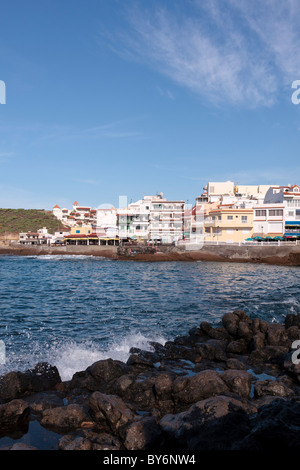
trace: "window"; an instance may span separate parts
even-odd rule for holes
[[[247,216],[241,216],[241,219],[242,223],[247,223],[247,219],[248,221]]]
[[[266,210],[256,210],[255,213],[256,216],[259,217],[266,217]]]
[[[291,200],[288,199],[287,202],[287,207],[300,207],[300,200],[293,199]]]
[[[227,218],[227,220],[233,220],[233,216],[232,215],[228,215]]]
[[[219,214],[218,219],[219,220],[221,220],[221,216]]]
[[[269,216],[276,216],[280,217],[279,216],[281,217],[283,214],[283,210],[269,210]]]

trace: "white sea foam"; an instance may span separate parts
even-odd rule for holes
[[[98,346],[94,344],[80,344],[68,343],[60,346],[54,350],[52,350],[47,361],[56,366],[63,381],[71,379],[74,373],[85,369],[96,361],[110,358],[124,362],[128,360],[130,353],[130,349],[134,347],[149,351],[153,350],[149,342],[154,341],[163,344],[167,341],[162,337],[148,338],[139,332],[135,334],[132,334],[112,343],[108,348],[102,349]]]
[[[35,256],[36,259],[43,260],[55,260],[78,259],[78,260],[82,259],[95,258],[95,256],[94,255],[90,255],[72,254],[74,255],[68,254],[58,254],[56,255],[52,254],[48,254],[46,255],[39,255]]]
[[[15,370],[24,371],[35,366],[39,362],[47,362],[52,365],[56,366],[63,381],[70,380],[75,373],[84,370],[95,362],[101,360],[109,358],[126,362],[130,354],[130,349],[134,347],[149,351],[153,350],[149,342],[153,341],[162,344],[166,343],[166,339],[159,335],[155,335],[148,337],[138,332],[122,338],[117,339],[108,346],[105,347],[93,342],[84,342],[78,343],[71,341],[61,342],[56,344],[48,345],[31,344],[31,348],[25,353],[15,353],[7,356],[6,364],[0,367],[0,376],[10,371]]]

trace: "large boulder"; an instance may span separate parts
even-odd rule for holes
[[[66,406],[60,407],[51,408],[43,411],[42,416],[40,421],[41,425],[47,429],[51,430],[58,433],[63,433],[75,430],[82,427],[82,423],[91,422],[91,418],[86,408],[78,404],[71,404]]]
[[[75,373],[68,385],[68,389],[71,391],[84,390],[91,392],[98,391],[105,393],[109,393],[111,390],[115,381],[123,375],[128,373],[130,369],[126,364],[120,361],[111,359],[103,359],[105,360],[100,360],[94,363],[85,370]]]
[[[58,442],[58,446],[60,450],[120,450],[121,444],[117,438],[108,433],[103,432],[99,430],[95,431],[88,429],[82,429],[82,430],[72,433],[64,435]]]
[[[292,401],[283,399],[278,399],[273,401],[269,404],[259,408],[257,413],[253,418],[251,431],[249,435],[235,445],[235,450],[260,450],[273,452],[293,450],[300,450],[300,442],[299,438],[300,432],[300,403],[296,401]]]
[[[126,433],[127,427],[135,420],[137,416],[133,409],[126,405],[120,397],[113,395],[107,395],[100,392],[94,392],[90,398],[90,403],[91,415],[101,429],[106,430],[114,435],[119,436],[123,439]]]
[[[229,389],[216,370],[205,370],[191,377],[180,377],[175,380],[173,386],[173,390],[172,392],[174,401],[178,407],[185,407],[206,398],[222,394],[229,391]]]
[[[267,379],[265,380],[257,381],[254,386],[254,396],[257,397],[261,397],[267,395],[282,397],[289,397],[293,395],[294,395],[294,393],[292,389],[291,389],[283,383],[275,380]]]
[[[7,401],[37,392],[48,390],[55,388],[61,381],[59,373],[56,367],[46,363],[38,363],[35,367],[24,372],[10,372],[0,378],[0,400]]]
[[[156,399],[154,389],[156,378],[159,373],[151,369],[149,372],[148,368],[142,372],[140,370],[136,370],[136,374],[127,374],[117,379],[109,393],[118,395],[127,402],[131,403],[140,410],[149,410],[155,405]]]
[[[30,409],[34,414],[39,415],[45,410],[51,408],[60,407],[64,406],[64,399],[60,396],[58,392],[52,391],[48,392],[46,391],[32,394],[24,398],[24,400],[28,405]]]
[[[234,338],[242,337],[241,336],[241,332],[239,328],[240,321],[244,323],[244,329],[246,325],[251,325],[251,319],[246,314],[243,310],[236,310],[236,311],[225,314],[222,318],[222,322],[224,327],[229,335]]]
[[[234,443],[247,435],[250,431],[250,424],[248,414],[243,403],[233,398],[224,396],[217,396],[200,401],[191,406],[188,410],[175,415],[168,414],[161,419],[160,425],[166,437],[167,443],[171,448],[175,448],[179,451],[210,450],[231,450]]]
[[[21,434],[23,434],[23,431],[27,429],[29,421],[30,410],[27,403],[25,401],[18,399],[14,399],[7,403],[0,405],[0,437],[11,434],[11,432],[15,434],[17,431],[21,430]]]
[[[155,418],[150,416],[135,420],[128,426],[125,437],[124,445],[126,449],[131,451],[136,450],[144,450],[157,449],[161,446],[162,442],[162,432],[160,426],[156,422]]]
[[[231,392],[235,393],[244,398],[249,398],[251,390],[251,387],[253,379],[252,375],[246,371],[242,370],[236,370],[233,369],[224,371],[220,375],[221,379],[223,380],[230,390]]]

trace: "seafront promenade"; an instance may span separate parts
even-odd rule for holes
[[[56,246],[50,247],[45,245],[33,246],[21,246],[16,244],[9,246],[0,246],[0,255],[30,256],[49,255],[80,255],[99,256],[111,259],[120,260],[151,261],[205,261],[263,263],[279,265],[296,266],[300,266],[300,244],[275,245],[267,244],[261,245],[217,244],[206,244],[198,250],[196,246],[182,245],[177,247],[168,245],[168,246],[161,245],[154,248],[141,245],[129,245],[124,247],[110,246]]]

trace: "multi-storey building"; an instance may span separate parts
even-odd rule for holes
[[[117,214],[117,223],[119,230],[120,239],[133,239],[142,242],[154,241],[164,243],[172,243],[178,239],[182,239],[184,234],[184,201],[169,201],[161,194],[153,196],[146,196],[141,200],[130,204],[125,208],[118,209]]]
[[[57,205],[54,206],[53,211],[53,215],[57,217],[60,220],[66,225],[70,227],[77,225],[95,224],[97,220],[97,209],[86,206],[80,206],[77,201],[75,201],[72,209],[61,208]]]
[[[184,238],[184,217],[185,203],[183,200],[171,201],[164,199],[161,196],[151,200],[149,220],[149,236],[150,240],[156,240],[165,243],[172,243]]]
[[[284,205],[284,237],[288,239],[289,238],[300,238],[300,187],[297,185],[289,185],[285,186],[271,186],[266,195],[264,201],[265,204],[273,204],[275,203]]]
[[[95,230],[99,237],[114,238],[119,236],[119,231],[117,223],[117,209],[112,207],[110,208],[97,208],[97,218]]]
[[[273,238],[278,237],[283,237],[285,230],[285,223],[284,218],[285,204],[268,203],[270,204],[259,204],[254,207],[253,224],[253,237],[257,236],[262,238],[269,237]]]
[[[204,220],[204,227],[205,231],[204,240],[206,242],[212,241],[217,242],[225,242],[229,243],[238,242],[242,242],[247,238],[251,237],[253,232],[253,209],[249,208],[245,209],[238,208],[231,205],[227,206],[220,206],[216,209],[210,210]]]

